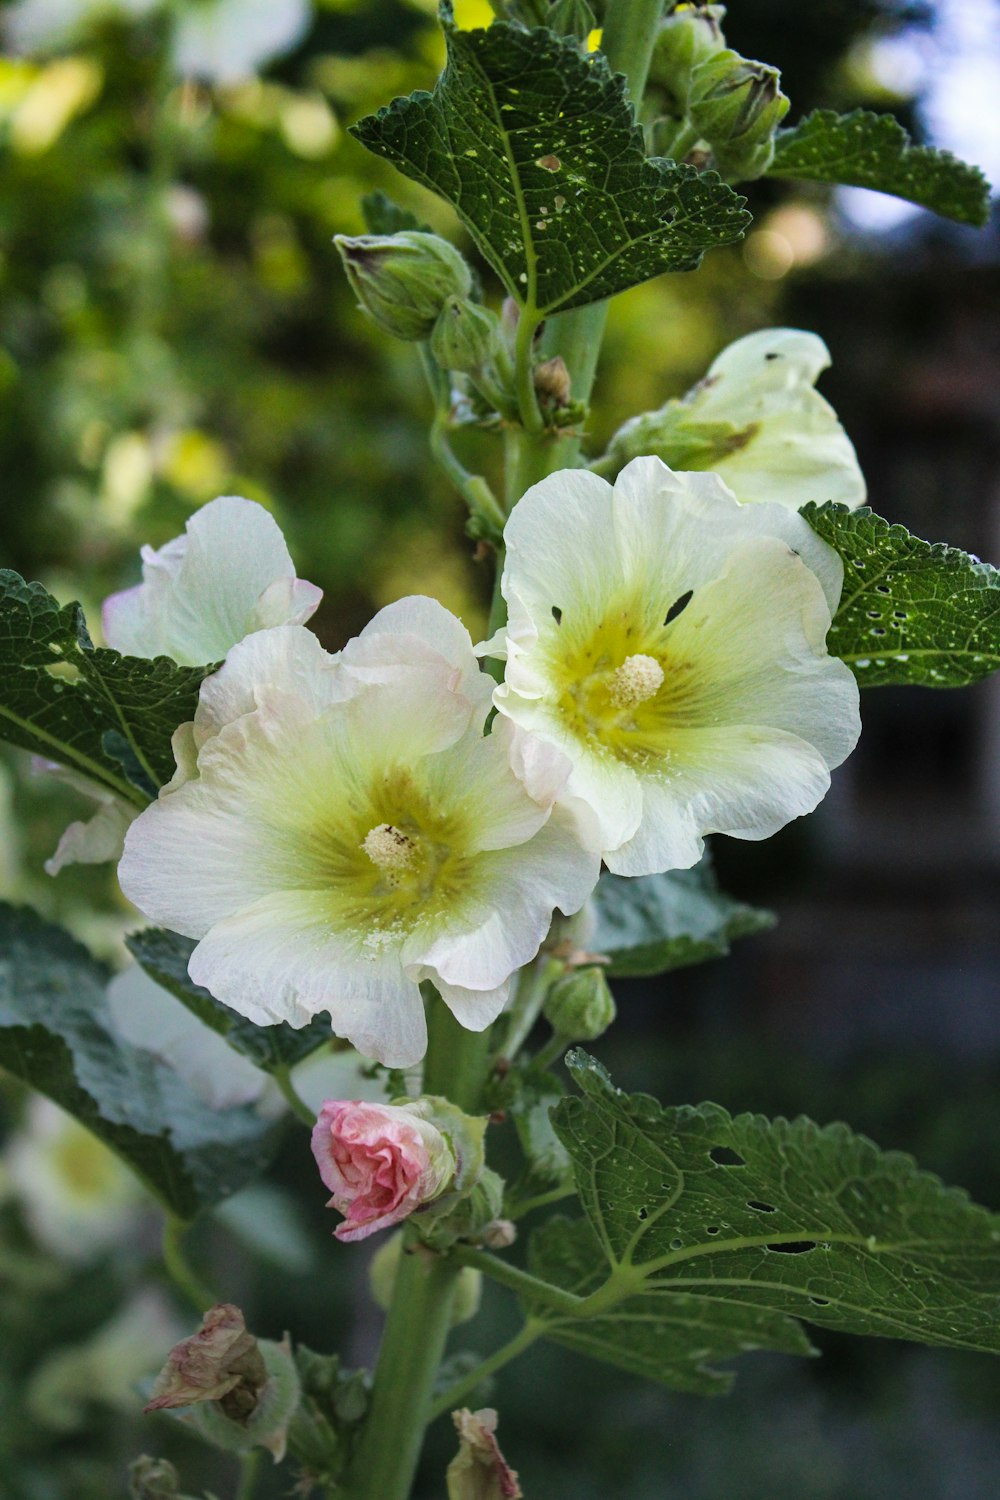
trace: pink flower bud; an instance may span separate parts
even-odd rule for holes
[[[457,1166],[455,1154],[446,1136],[426,1116],[430,1108],[422,1101],[396,1106],[360,1102],[328,1101],[323,1104],[312,1137],[312,1147],[323,1181],[333,1194],[328,1203],[346,1216],[335,1232],[337,1239],[349,1242],[363,1238],[403,1220],[420,1207],[441,1196],[452,1185]]]

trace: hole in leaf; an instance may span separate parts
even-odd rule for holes
[[[818,1307],[826,1307],[830,1305],[829,1300],[821,1297],[811,1296],[810,1300],[812,1304]]]
[[[771,1213],[776,1211],[775,1206],[762,1201],[754,1200],[747,1201],[747,1207],[758,1212]]]
[[[668,625],[681,614],[688,604],[693,596],[693,591],[689,590],[675,601],[671,606],[667,612],[664,621],[664,625]]]
[[[648,1209],[642,1206],[637,1212],[637,1218],[641,1221],[645,1221],[648,1217]]]
[[[46,665],[43,669],[48,676],[62,683],[74,683],[79,681],[82,675],[79,668],[72,662],[62,660]]]
[[[709,1155],[712,1161],[719,1165],[730,1166],[745,1166],[745,1160],[734,1150],[725,1146],[716,1146],[710,1149]]]
[[[720,1231],[720,1226],[714,1225],[706,1227],[705,1233],[710,1236],[717,1235]]]
[[[683,1248],[684,1241],[679,1238],[675,1238],[670,1241],[670,1245],[669,1247],[671,1251],[677,1251]]]
[[[552,616],[557,625],[561,624],[562,614],[562,610],[556,606],[552,606],[551,611]]]
[[[875,591],[881,594],[886,595],[890,594],[891,590],[889,586],[884,584],[875,585]]]
[[[816,1249],[816,1241],[796,1241],[794,1242],[768,1244],[765,1248],[769,1251],[778,1253],[801,1254]]]

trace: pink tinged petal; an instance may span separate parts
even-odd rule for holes
[[[564,790],[572,769],[572,759],[556,745],[515,725],[512,720],[501,716],[492,724],[491,737],[504,745],[512,771],[531,799],[542,807],[550,807]]]
[[[317,713],[350,695],[350,688],[344,684],[337,658],[326,652],[312,632],[295,623],[257,631],[233,647],[219,670],[203,682],[195,717],[195,738],[200,747],[225,725],[277,699],[296,698]]]
[[[333,1192],[329,1203],[347,1217],[334,1233],[343,1241],[358,1240],[398,1222],[439,1195],[453,1179],[456,1164],[453,1152],[435,1124],[417,1114],[419,1107],[367,1104],[357,1101],[325,1101],[312,1134],[312,1149],[324,1184]]]

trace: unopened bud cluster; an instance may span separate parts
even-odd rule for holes
[[[653,53],[650,77],[653,86],[661,91],[664,112],[675,135],[690,147],[692,137],[710,150],[714,165],[723,177],[732,180],[751,180],[765,173],[773,158],[775,131],[789,108],[789,100],[780,90],[780,72],[769,65],[745,58],[726,46],[721,24],[725,15],[724,6],[680,3],[661,23]]]

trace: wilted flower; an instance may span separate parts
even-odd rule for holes
[[[856,507],[865,500],[866,488],[856,454],[832,407],[814,388],[818,376],[831,362],[825,343],[815,334],[780,327],[751,334],[733,343],[718,356],[704,378],[683,398],[627,421],[612,438],[606,458],[597,465],[603,473],[614,472],[634,456],[654,455],[674,469],[716,472],[741,501],[766,501],[797,510],[807,503],[833,501]]]
[[[296,578],[294,565],[276,521],[263,507],[240,497],[226,496],[206,504],[189,519],[185,533],[157,549],[142,547],[143,583],[109,597],[103,605],[102,622],[107,643],[124,654],[148,658],[165,655],[184,665],[197,666],[223,659],[232,646],[254,631],[285,624],[303,624],[315,612],[323,593],[316,586]]]
[[[552,474],[527,492],[506,524],[507,559],[502,586],[510,611],[508,628],[482,650],[508,657],[505,682],[495,691],[496,707],[526,731],[563,751],[574,763],[563,794],[580,812],[583,837],[600,848],[610,869],[633,876],[696,864],[708,832],[760,840],[816,806],[829,787],[830,770],[848,755],[859,734],[858,688],[848,666],[826,653],[825,638],[842,586],[842,561],[797,514],[778,506],[741,506],[715,474],[673,474],[656,459],[636,459],[621,472],[614,489],[591,472],[572,470]]]
[[[258,633],[233,649],[222,669],[204,684],[194,726],[174,739],[181,767],[173,785],[131,825],[120,870],[123,890],[150,918],[200,941],[188,965],[191,978],[258,1025],[284,1020],[299,1027],[323,1010],[363,1054],[400,1068],[419,1060],[427,1044],[420,982],[430,979],[463,1026],[480,1031],[503,1009],[511,975],[537,952],[555,909],[577,910],[596,883],[597,860],[580,848],[567,821],[551,814],[551,803],[569,763],[549,746],[523,747],[508,725],[483,736],[491,685],[479,671],[466,630],[438,604],[418,597],[387,608],[337,657],[329,657],[307,631],[291,628]],[[536,797],[529,794],[511,768],[511,755],[534,766]]]
[[[521,1500],[522,1494],[517,1475],[505,1461],[496,1440],[497,1412],[488,1408],[474,1412],[464,1409],[451,1413],[460,1441],[460,1451],[447,1469],[448,1500]]]
[[[267,1378],[267,1370],[256,1339],[247,1331],[242,1311],[233,1304],[217,1304],[206,1312],[198,1332],[174,1345],[155,1383],[151,1399],[143,1409],[147,1412],[184,1407],[200,1402],[220,1401],[230,1418],[246,1417],[256,1407]]]
[[[432,1108],[424,1100],[400,1105],[367,1104],[357,1101],[327,1101],[322,1108],[312,1134],[312,1148],[322,1179],[332,1194],[328,1204],[341,1212],[346,1220],[334,1231],[338,1240],[356,1241],[399,1222],[440,1197],[453,1185],[459,1164],[451,1142],[434,1121]]]

